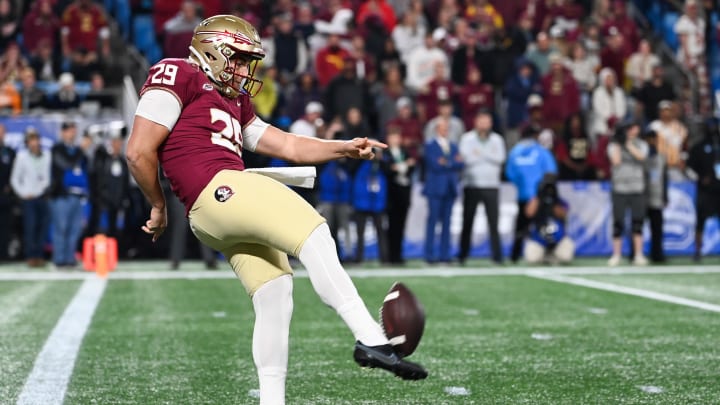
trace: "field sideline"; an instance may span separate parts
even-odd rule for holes
[[[598,260],[585,260],[580,267],[491,267],[479,260],[474,267],[425,267],[416,262],[405,268],[386,268],[369,265],[348,270],[372,311],[376,311],[387,289],[396,279],[407,283],[425,305],[428,317],[426,332],[417,352],[410,358],[427,366],[431,376],[423,382],[404,382],[378,370],[361,370],[351,361],[352,337],[337,316],[317,299],[303,270],[297,271],[288,383],[288,404],[474,404],[545,403],[549,404],[610,403],[720,404],[720,266],[679,264],[674,266],[605,268]],[[84,272],[28,271],[19,266],[0,265],[0,404],[255,404],[257,383],[250,350],[253,314],[250,302],[231,271],[203,271],[200,262],[184,263],[181,271],[168,271],[166,262],[126,262],[106,280]]]

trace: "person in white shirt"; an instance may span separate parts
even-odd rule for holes
[[[637,52],[633,53],[630,57],[625,67],[625,75],[631,79],[633,91],[639,90],[645,83],[647,81],[652,79],[653,68],[660,64],[660,59],[653,53],[649,40],[643,40],[639,43]]]
[[[423,135],[426,143],[432,141],[435,137],[438,122],[442,120],[447,121],[448,125],[448,138],[451,142],[455,143],[459,142],[461,136],[465,131],[465,127],[462,120],[453,114],[453,105],[451,100],[445,99],[439,101],[438,108],[438,115],[428,121],[423,130]]]
[[[426,33],[425,38],[424,45],[416,48],[408,55],[406,63],[407,67],[406,78],[406,84],[412,91],[419,92],[425,90],[427,86],[434,77],[435,66],[440,62],[446,66],[446,78],[449,78],[449,61],[446,53],[436,46],[436,42],[431,33]]]
[[[681,121],[677,119],[676,106],[672,101],[664,100],[658,104],[659,118],[649,124],[649,129],[657,133],[657,147],[658,153],[664,157],[669,169],[669,176],[671,180],[679,181],[685,179],[684,173],[687,154],[686,152],[688,137],[688,129]]]
[[[701,61],[705,54],[705,22],[700,16],[698,12],[698,5],[696,0],[687,0],[685,4],[685,12],[678,20],[674,27],[674,31],[677,33],[680,44],[677,55],[678,61],[686,67],[692,69],[696,67]]]
[[[627,105],[624,91],[618,86],[616,76],[613,70],[609,68],[604,68],[599,72],[598,87],[593,91],[592,98],[592,124],[590,132],[593,142],[599,136],[606,136],[611,134],[614,130],[616,125],[624,119],[627,112]]]
[[[311,137],[317,137],[317,130],[318,126],[322,125],[322,121],[321,117],[324,111],[322,104],[312,100],[305,108],[305,115],[296,121],[290,126],[289,131],[296,134]]]
[[[470,254],[470,247],[475,216],[478,204],[483,203],[485,210],[493,263],[502,264],[502,253],[498,226],[499,212],[499,191],[502,167],[506,158],[506,151],[505,142],[502,136],[492,131],[492,115],[485,111],[481,111],[476,114],[474,122],[474,128],[461,137],[459,145],[459,151],[465,164],[462,174],[463,188],[463,221],[458,259],[462,265]]]
[[[50,212],[46,193],[50,184],[51,170],[51,158],[50,153],[41,149],[39,134],[35,128],[30,127],[26,130],[25,141],[27,149],[19,152],[14,162],[11,173],[11,186],[14,192],[22,201],[24,239],[23,237],[24,251],[28,266],[33,267],[39,267],[44,265],[44,257],[43,246],[47,233],[50,220]]]
[[[415,49],[422,47],[427,31],[426,27],[420,23],[419,19],[417,14],[411,10],[407,10],[403,16],[400,24],[396,25],[392,32],[392,38],[403,62],[407,62],[410,55]]]

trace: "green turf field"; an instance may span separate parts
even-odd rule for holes
[[[720,404],[720,265],[607,270],[600,266],[577,268],[416,268],[398,269],[364,268],[351,273],[362,296],[375,314],[389,286],[400,279],[414,291],[427,309],[426,335],[411,359],[424,364],[431,374],[426,381],[404,382],[383,371],[359,369],[352,360],[353,338],[337,316],[320,302],[302,271],[296,279],[287,394],[288,404]],[[230,271],[208,272],[195,263],[178,272],[167,271],[165,262],[124,265],[109,278],[88,327],[71,326],[81,331],[74,363],[63,380],[63,370],[44,356],[69,350],[62,333],[53,347],[40,353],[59,320],[68,323],[67,314],[83,288],[95,289],[96,277],[80,273],[29,272],[22,268],[0,268],[0,404],[45,403],[55,395],[55,403],[76,404],[255,404],[257,381],[251,355],[252,309],[243,289]],[[40,380],[33,380],[38,368],[45,370]]]

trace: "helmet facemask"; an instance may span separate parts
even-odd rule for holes
[[[262,88],[263,81],[253,78],[259,61],[260,60],[233,48],[226,44],[221,46],[220,54],[226,58],[224,70],[218,76],[222,94],[230,98],[235,98],[242,93],[245,93],[252,97],[256,96]],[[238,68],[242,65],[238,63],[239,58],[247,62],[247,74],[242,74],[237,72]]]

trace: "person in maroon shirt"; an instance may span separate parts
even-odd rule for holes
[[[288,187],[267,175],[244,171],[243,149],[297,163],[319,163],[341,158],[374,159],[373,148],[387,145],[364,138],[356,138],[346,141],[333,141],[295,135],[265,123],[255,115],[250,99],[261,89],[261,83],[253,77],[256,65],[265,55],[256,28],[238,16],[220,15],[203,20],[195,29],[188,59],[164,59],[152,66],[142,90],[126,152],[129,170],[152,207],[150,217],[142,228],[156,242],[167,226],[166,200],[159,181],[158,170],[161,165],[173,191],[185,206],[192,231],[203,244],[223,253],[251,297],[255,311],[252,351],[259,378],[261,403],[284,404],[288,356],[289,327],[292,314],[292,273],[287,254],[295,255],[305,267],[315,290],[323,301],[338,312],[356,338],[354,359],[362,366],[383,368],[404,379],[423,379],[428,375],[423,367],[400,358],[363,302],[351,280],[341,265],[327,224],[314,208]],[[285,173],[286,182],[311,179],[295,169],[289,172],[274,171],[276,176]]]
[[[32,4],[31,10],[25,17],[23,21],[23,45],[31,56],[36,56],[38,46],[42,41],[46,41],[53,49],[56,42],[56,37],[60,29],[60,20],[53,12],[53,0],[40,0]]]
[[[614,1],[612,5],[610,18],[605,21],[602,26],[601,29],[603,36],[608,37],[612,28],[614,28],[624,37],[624,45],[628,50],[625,52],[631,52],[637,48],[640,41],[640,37],[636,23],[627,13],[626,1]]]
[[[461,111],[461,116],[466,128],[471,128],[474,126],[475,116],[479,110],[484,110],[493,113],[495,109],[494,91],[491,85],[482,82],[482,74],[480,70],[475,68],[471,68],[468,73],[467,84],[461,88],[459,95],[459,99]]]
[[[454,100],[456,92],[454,83],[447,78],[447,72],[446,65],[441,62],[437,62],[434,67],[434,77],[428,84],[427,89],[417,96],[419,115],[422,120],[426,120],[438,115],[438,105],[441,100]]]
[[[422,150],[424,143],[424,139],[422,131],[422,125],[419,119],[413,115],[413,108],[411,99],[408,97],[401,97],[396,101],[397,116],[386,124],[386,131],[393,127],[401,128],[402,145],[407,151],[410,157],[419,160],[422,155]]]
[[[323,88],[328,85],[330,81],[342,71],[346,58],[350,57],[350,53],[340,45],[340,35],[337,33],[329,33],[327,36],[327,45],[319,50],[315,58],[315,68],[319,85]]]
[[[61,40],[63,56],[72,61],[72,71],[77,80],[88,80],[91,72],[99,69],[100,59],[110,57],[110,45],[109,41],[110,33],[104,11],[100,5],[94,3],[90,0],[76,0],[66,8],[62,16]],[[98,46],[98,39],[101,44]]]
[[[600,54],[601,66],[610,68],[615,72],[617,79],[617,83],[621,86],[623,85],[625,78],[625,63],[630,54],[629,51],[625,45],[624,38],[618,29],[613,27],[609,32],[610,35],[607,39],[607,43],[602,49]]]
[[[580,110],[580,92],[577,83],[568,69],[563,66],[562,61],[562,57],[558,54],[551,54],[550,59],[551,66],[549,72],[542,78],[541,82],[543,94],[543,115],[548,125],[555,133],[559,133],[560,129],[567,118],[572,114]]]
[[[592,146],[586,130],[585,120],[581,111],[573,114],[566,120],[563,132],[561,137],[557,137],[554,146],[554,152],[559,168],[559,180],[593,180],[596,173],[593,163]]]

